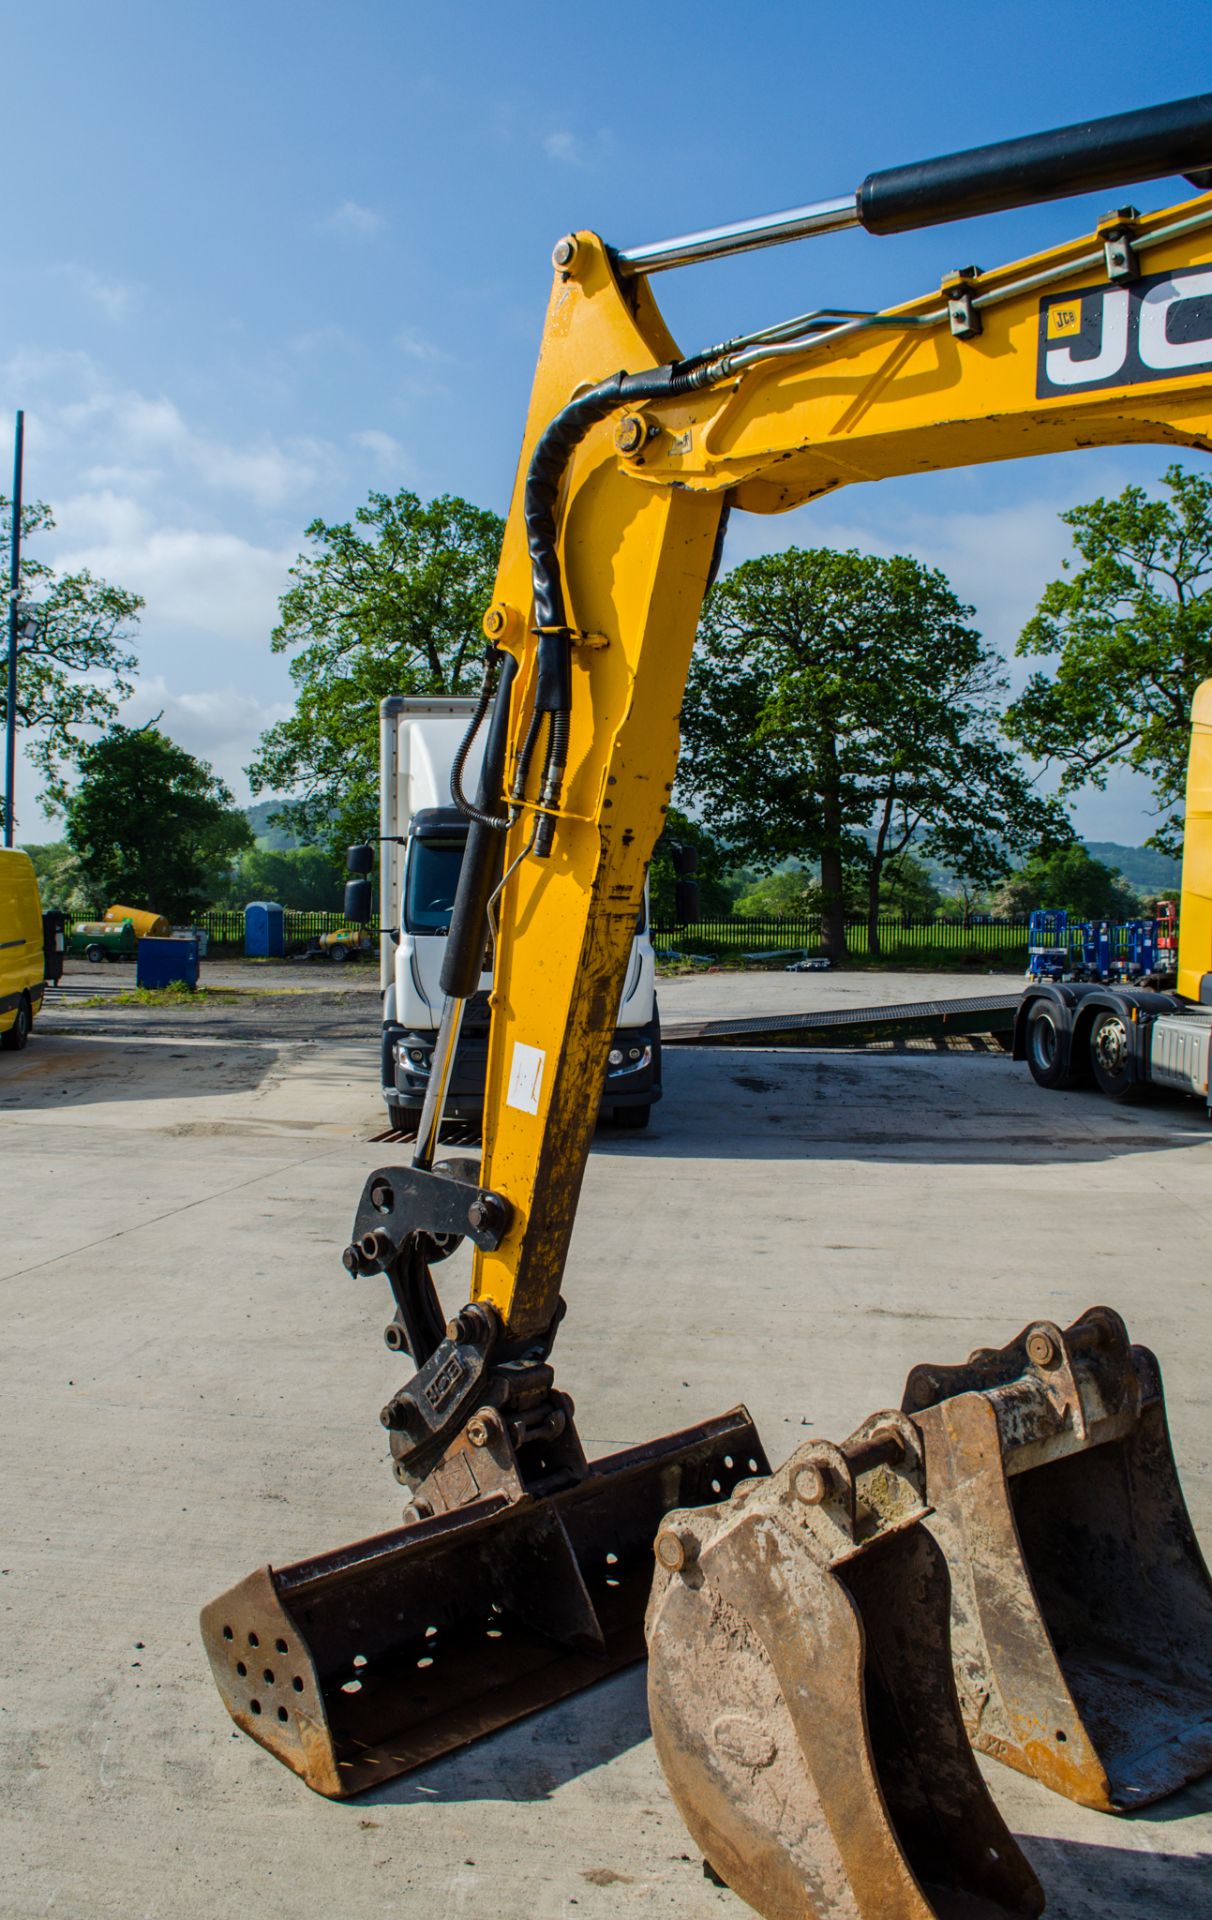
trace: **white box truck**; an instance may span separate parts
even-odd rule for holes
[[[470,698],[394,696],[380,705],[380,974],[383,1008],[381,1083],[391,1125],[400,1131],[415,1131],[424,1101],[443,1002],[439,981],[445,940],[470,823],[450,801],[450,768],[477,702]],[[646,891],[620,1007],[602,1098],[603,1116],[624,1127],[643,1128],[660,1093],[660,1043],[653,948],[648,924]],[[453,1118],[476,1119],[481,1114],[486,1067],[491,975],[485,972],[465,1011],[446,1111]],[[488,721],[480,729],[464,770],[464,787],[475,792]]]

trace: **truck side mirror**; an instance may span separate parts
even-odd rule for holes
[[[365,925],[370,922],[372,914],[372,885],[367,877],[348,879],[344,893],[344,918],[354,924]]]
[[[676,877],[687,877],[697,872],[699,864],[699,851],[695,845],[687,843],[670,842],[671,860]]]
[[[374,851],[371,845],[365,843],[347,848],[346,865],[347,873],[353,876],[366,876],[372,872],[374,863]]]
[[[679,925],[697,924],[701,917],[700,891],[697,883],[692,880],[678,879],[675,884],[675,912],[676,920]]]

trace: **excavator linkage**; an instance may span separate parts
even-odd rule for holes
[[[1152,1352],[1130,1343],[1123,1320],[1109,1308],[1096,1306],[1066,1329],[1035,1321],[1004,1349],[976,1352],[964,1366],[918,1366],[909,1375],[903,1402],[922,1438],[930,1512],[924,1523],[947,1557],[952,1587],[952,1646],[963,1716],[973,1744],[1077,1802],[1109,1812],[1147,1805],[1212,1769],[1212,1585],[1186,1510],[1170,1446],[1160,1372]]]
[[[323,1795],[343,1798],[439,1757],[644,1658],[643,1619],[651,1582],[652,1541],[667,1510],[726,1497],[742,1476],[768,1472],[766,1457],[744,1408],[713,1421],[595,1462],[547,1496],[500,1486],[484,1498],[289,1567],[260,1569],[203,1609],[202,1633],[218,1688],[236,1724]]]
[[[978,1770],[960,1717],[948,1644],[949,1583],[944,1557],[928,1532],[920,1436],[903,1415],[874,1415],[842,1447],[809,1442],[768,1480],[743,1484],[726,1503],[667,1516],[656,1542],[657,1574],[648,1615],[650,1712],[657,1751],[674,1799],[711,1869],[766,1920],[1003,1920],[1042,1912],[1043,1891],[998,1813]]]

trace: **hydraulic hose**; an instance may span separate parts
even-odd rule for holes
[[[669,365],[640,374],[616,373],[567,404],[546,427],[533,452],[524,488],[523,513],[531,562],[536,633],[538,640],[535,714],[551,714],[539,801],[544,810],[535,837],[534,853],[540,858],[549,855],[554,835],[553,811],[559,805],[567,763],[570,728],[572,637],[558,557],[556,509],[560,487],[573,454],[593,426],[622,407],[691,392],[712,384],[725,370],[715,359],[696,365]],[[533,750],[534,727],[527,741]]]

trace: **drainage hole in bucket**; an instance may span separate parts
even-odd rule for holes
[[[354,1679],[343,1683],[341,1690],[349,1695],[361,1691],[362,1683],[359,1679]]]
[[[721,1482],[717,1479],[713,1479],[710,1484],[712,1493],[719,1495],[722,1491]]]
[[[275,1642],[275,1649],[280,1654],[286,1654],[289,1650],[287,1641],[279,1637]]]
[[[618,1554],[609,1551],[606,1555],[606,1565],[618,1565]]]
[[[242,1678],[247,1676],[247,1665],[242,1661],[236,1662],[236,1668],[237,1674]]]
[[[502,1637],[502,1631],[499,1627],[489,1626],[486,1630],[486,1637],[494,1638],[498,1638]]]
[[[299,1676],[293,1676],[291,1685],[294,1691],[301,1692],[305,1689],[303,1679]]]
[[[416,1661],[416,1665],[418,1669],[425,1669],[433,1666],[433,1659],[429,1656],[423,1656]]]
[[[723,1458],[723,1465],[726,1469],[731,1470],[735,1464],[732,1456],[726,1454]]]
[[[263,1678],[266,1684],[272,1686],[274,1683],[274,1673],[272,1669],[266,1668],[263,1671]]]
[[[368,1664],[366,1655],[358,1653],[353,1656],[352,1664],[356,1670],[360,1670]]]
[[[425,1636],[428,1641],[437,1637],[438,1630],[436,1626],[431,1624],[426,1627],[425,1632]]]
[[[229,1641],[233,1640],[234,1636],[233,1630],[230,1625],[224,1625],[222,1629],[222,1636],[225,1640]]]
[[[250,1709],[253,1714],[259,1716],[262,1711],[261,1703],[255,1698],[250,1701]]]
[[[284,1707],[277,1708],[277,1717],[280,1723],[285,1724],[289,1721],[289,1711]]]
[[[1056,1735],[1056,1740],[1060,1743],[1066,1743],[1067,1739],[1067,1736],[1064,1730],[1057,1730]]]
[[[758,1473],[758,1464],[756,1459],[750,1458],[747,1463],[750,1473]]]
[[[259,1639],[257,1633],[249,1631],[247,1638],[249,1647],[255,1648],[259,1646]]]

